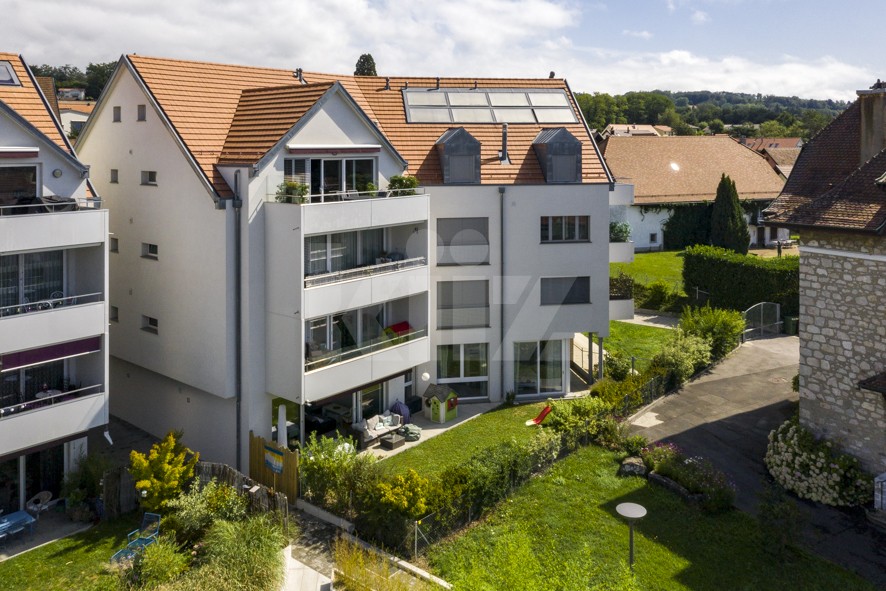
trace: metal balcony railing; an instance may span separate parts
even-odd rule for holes
[[[394,272],[406,269],[419,267],[428,265],[426,257],[416,257],[399,261],[393,261],[372,265],[306,277],[304,282],[305,288],[314,287]]]
[[[49,407],[61,403],[95,394],[99,394],[104,392],[104,388],[103,383],[66,391],[53,391],[41,392],[22,401],[0,407],[0,420],[19,414]]]
[[[35,312],[51,310],[62,307],[92,303],[103,301],[103,294],[100,292],[78,295],[66,296],[61,292],[55,292],[48,298],[32,301],[30,301],[26,297],[22,303],[0,307],[0,317],[10,316]]]
[[[401,344],[427,336],[427,328],[423,328],[392,337],[384,336],[380,337],[373,342],[364,346],[312,354],[310,358],[305,361],[305,373],[309,372],[367,355]]]

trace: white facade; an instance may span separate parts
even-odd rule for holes
[[[387,194],[388,179],[403,172],[405,163],[343,91],[335,85],[257,165],[217,167],[235,194],[234,199],[218,199],[131,70],[121,67],[101,98],[78,145],[108,206],[115,253],[110,254],[113,347],[111,369],[117,385],[111,412],[159,436],[171,429],[184,428],[184,442],[209,460],[245,465],[249,431],[269,438],[271,430],[271,403],[277,397],[299,409],[301,434],[344,426],[400,401],[415,400],[429,382],[449,383],[465,397],[499,401],[509,391],[538,396],[568,392],[572,334],[587,331],[609,334],[609,200],[631,200],[631,187],[605,184],[428,186],[404,195]],[[275,194],[287,170],[300,170],[307,185],[317,180],[318,163],[346,171],[365,165],[380,193],[309,195],[305,204],[276,202]],[[454,244],[441,262],[437,231],[439,220],[484,219],[485,235],[467,244]],[[541,239],[540,227],[556,217],[587,225],[589,239],[553,242]],[[572,279],[579,280],[579,302],[567,305],[544,304]],[[464,283],[470,281],[475,304],[464,304]],[[136,121],[136,105],[147,105],[146,121]],[[114,122],[113,107],[120,107],[120,122]],[[458,364],[450,355],[458,347]]]
[[[100,201],[91,195],[87,182],[88,170],[67,152],[18,117],[0,109],[0,257],[0,476],[5,494],[0,500],[0,510],[24,509],[26,500],[43,489],[59,494],[62,477],[86,451],[86,432],[108,424],[108,371],[107,356],[108,292],[107,261],[108,211],[100,209]]]

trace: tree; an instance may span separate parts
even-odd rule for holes
[[[135,481],[135,487],[142,497],[142,507],[150,512],[165,509],[168,502],[181,494],[186,484],[193,478],[195,465],[199,459],[199,453],[192,452],[180,442],[181,432],[170,431],[163,440],[153,445],[147,456],[135,450],[130,452],[130,473]]]
[[[367,53],[360,56],[356,64],[356,68],[354,74],[356,76],[377,76],[376,67],[375,62],[371,54]]]
[[[725,132],[725,125],[723,121],[719,119],[714,119],[708,124],[711,133],[716,134],[721,134]]]
[[[735,183],[727,175],[723,174],[717,189],[716,195],[711,214],[711,242],[713,246],[717,246],[732,250],[740,254],[747,254],[750,238],[747,226],[739,200]]]
[[[85,75],[86,85],[86,99],[98,99],[104,87],[117,65],[116,61],[102,63],[91,63],[87,66]]]
[[[86,86],[86,78],[83,72],[78,68],[69,64],[62,66],[53,66],[44,64],[39,66],[32,66],[31,69],[35,76],[40,76],[51,77],[55,80],[57,87],[78,87],[82,88]]]

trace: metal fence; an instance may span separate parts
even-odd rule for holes
[[[743,340],[747,340],[780,334],[782,327],[780,305],[776,303],[766,302],[762,302],[752,306],[742,313],[746,328],[743,334]]]

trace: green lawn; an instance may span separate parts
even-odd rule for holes
[[[661,349],[663,344],[671,335],[672,329],[653,327],[618,321],[611,321],[610,326],[610,336],[604,340],[604,348],[608,351],[618,351],[637,358],[635,368],[639,371],[645,369],[649,362]]]
[[[631,276],[637,281],[645,285],[660,279],[665,281],[674,286],[683,295],[683,281],[682,277],[683,265],[683,251],[664,251],[662,252],[636,253],[633,263],[616,263],[610,264],[610,276],[616,276],[622,271]]]
[[[435,475],[448,467],[466,461],[479,450],[513,438],[529,438],[535,429],[526,426],[525,421],[535,417],[545,405],[543,402],[523,404],[513,407],[503,407],[483,414],[396,455],[384,460],[379,464],[390,473],[402,472],[409,468],[413,468],[423,476]]]
[[[141,516],[134,514],[100,524],[86,531],[48,544],[0,563],[0,586],[5,591],[39,590],[44,591],[92,591],[117,589],[117,576],[106,567],[111,556],[127,543],[127,533],[138,527]]]
[[[762,549],[756,520],[738,511],[716,516],[708,516],[684,503],[676,496],[637,477],[617,478],[617,455],[595,447],[584,448],[556,464],[548,473],[531,480],[484,521],[429,549],[428,560],[433,571],[460,590],[513,589],[526,590],[568,589],[715,590],[874,590],[873,586],[833,564],[802,553],[787,561],[774,559]],[[635,531],[635,579],[626,571],[628,528],[614,509],[621,502],[638,502],[648,510],[648,515],[637,523]]]

